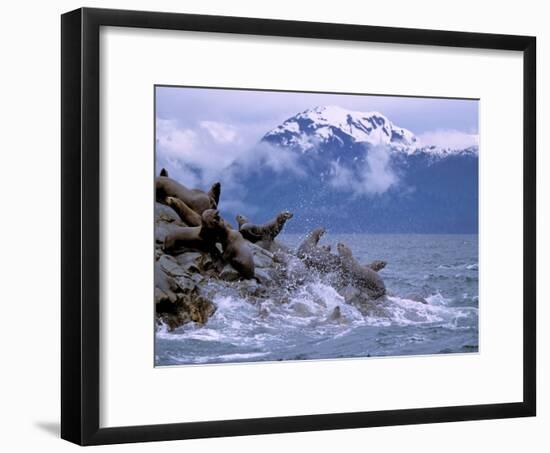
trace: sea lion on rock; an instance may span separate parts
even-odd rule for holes
[[[241,276],[247,279],[251,279],[255,277],[255,265],[253,255],[251,249],[241,233],[233,229],[221,218],[221,223],[218,229],[218,235],[223,251],[223,257],[225,261],[229,262],[234,269],[238,271]]]
[[[308,234],[297,250],[297,256],[305,263],[307,267],[313,268],[326,273],[332,272],[338,270],[340,266],[340,258],[334,254],[330,253],[330,249],[324,246],[318,246],[318,242],[325,233],[325,229],[321,227],[313,230]]]
[[[219,211],[212,209],[208,209],[203,212],[201,218],[201,225],[192,227],[178,227],[165,236],[163,248],[166,251],[171,251],[180,246],[202,250],[209,253],[213,256],[219,256],[220,253],[216,246],[219,236],[220,229],[222,228],[223,221],[219,216]]]
[[[386,294],[386,290],[384,282],[375,271],[360,264],[353,256],[351,249],[342,243],[338,243],[337,248],[340,258],[342,273],[342,280],[346,281],[347,280],[355,286],[366,291],[369,296],[374,299],[380,298]]]
[[[236,217],[237,224],[239,229],[245,224],[251,222],[246,217],[240,214],[239,213]]]
[[[174,197],[179,199],[184,202],[187,206],[196,212],[200,215],[207,209],[213,209],[217,208],[217,200],[219,200],[220,188],[219,182],[214,184],[208,193],[198,189],[190,189],[167,176],[161,176],[155,179],[156,200],[162,203],[166,203],[167,197]]]
[[[380,260],[375,260],[369,264],[365,265],[365,267],[369,268],[376,272],[380,271],[381,270],[386,267],[387,263],[386,261]]]
[[[168,196],[165,201],[167,205],[171,207],[179,216],[183,222],[190,226],[200,226],[202,222],[201,216],[197,212],[192,209],[184,202],[178,198],[170,196]]]
[[[298,248],[297,253],[298,257],[302,258],[303,257],[312,250],[316,248],[321,238],[325,233],[325,230],[322,226],[311,231],[300,245]]]
[[[291,219],[294,215],[288,211],[282,211],[273,219],[264,224],[260,225],[254,224],[250,222],[243,215],[238,215],[236,218],[239,225],[239,230],[243,237],[253,243],[264,242],[264,248],[268,248],[271,243],[274,239],[282,230],[287,220]]]

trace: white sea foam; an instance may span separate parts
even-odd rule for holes
[[[388,314],[388,317],[381,317],[369,316],[365,318],[369,325],[378,326],[384,326],[397,325],[401,326],[429,324],[434,323],[444,323],[444,326],[451,328],[457,328],[459,325],[459,320],[472,316],[477,316],[477,309],[473,307],[464,307],[456,308],[446,306],[447,300],[438,293],[427,298],[429,303],[427,304],[412,300],[393,296],[387,297],[388,301],[384,306]]]
[[[169,361],[173,363],[204,363],[242,361],[250,361],[269,356],[274,351],[292,349],[294,344],[320,344],[330,339],[337,340],[353,334],[354,329],[364,326],[380,327],[399,326],[435,326],[459,331],[471,328],[472,321],[479,314],[476,307],[454,307],[449,305],[451,301],[438,292],[426,297],[427,304],[398,296],[388,296],[378,304],[370,315],[364,315],[355,307],[347,303],[334,287],[320,281],[313,281],[302,286],[288,295],[287,302],[267,299],[258,303],[236,295],[219,295],[213,299],[218,309],[205,326],[191,323],[171,332],[162,323],[157,329],[157,338],[161,340],[203,342],[210,352],[196,354],[196,346],[182,347],[176,354],[169,352]],[[407,342],[421,343],[425,340],[420,333],[407,338]],[[340,316],[333,317],[334,311],[339,306]],[[238,349],[227,350],[227,346]]]
[[[255,352],[251,353],[242,353],[226,354],[216,357],[220,360],[224,361],[239,360],[243,360],[253,358],[261,357],[266,355],[270,353],[268,352]]]
[[[458,270],[462,269],[473,270],[478,270],[478,263],[470,263],[472,264],[464,263],[460,263],[462,264],[451,265],[445,264],[441,264],[437,266],[437,269],[449,269]]]

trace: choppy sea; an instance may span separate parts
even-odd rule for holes
[[[389,264],[380,273],[387,287],[388,295],[384,313],[373,316],[364,316],[354,307],[344,303],[343,298],[331,287],[318,278],[296,290],[285,304],[269,301],[263,303],[261,308],[233,295],[219,294],[214,301],[219,308],[205,326],[188,324],[171,332],[162,327],[155,333],[155,362],[156,366],[194,364],[391,356],[478,352],[478,235],[420,235],[394,234],[388,235],[326,234],[320,244],[332,244],[334,251],[338,241],[349,245],[358,261],[367,263],[375,259],[385,260]],[[305,235],[284,234],[277,239],[292,247],[297,246]],[[336,306],[340,306],[342,318],[334,321],[330,316]]]

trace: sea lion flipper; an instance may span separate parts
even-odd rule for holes
[[[211,187],[208,193],[208,194],[215,202],[216,206],[216,208],[219,203],[221,192],[221,186],[220,182],[215,182]]]
[[[176,197],[170,196],[166,198],[166,203],[175,210],[183,222],[190,226],[199,226],[203,223],[200,215],[192,209],[183,201]]]

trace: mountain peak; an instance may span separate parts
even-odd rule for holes
[[[408,130],[395,125],[384,115],[375,111],[363,112],[346,109],[335,105],[326,105],[308,109],[286,120],[282,124],[270,131],[264,136],[263,140],[299,149],[303,152],[312,148],[317,144],[335,142],[343,145],[347,142],[358,143],[364,143],[372,145],[388,145],[395,149],[404,151],[412,148],[416,148],[418,140],[414,134]]]
[[[443,157],[459,154],[477,154],[477,146],[473,146],[466,149],[456,149],[452,147],[433,146],[428,143],[424,143],[411,131],[396,125],[383,114],[376,111],[370,111],[364,112],[351,110],[334,105],[324,105],[305,110],[288,119],[264,135],[262,141],[277,145],[294,149],[303,153],[324,146],[331,146],[346,147],[353,144],[364,144],[372,146],[386,146],[393,152],[408,154],[423,153],[439,157]]]

